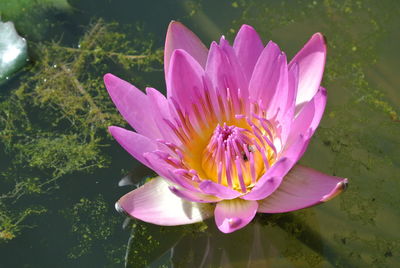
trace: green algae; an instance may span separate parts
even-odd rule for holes
[[[0,168],[0,241],[7,241],[18,235],[24,227],[23,223],[31,214],[44,214],[47,206],[39,200],[41,195],[48,194],[58,188],[58,180],[67,174],[88,173],[109,166],[109,160],[105,151],[109,145],[110,138],[106,131],[108,126],[112,124],[126,125],[110,100],[103,85],[102,77],[112,66],[120,69],[127,79],[134,77],[139,84],[141,75],[161,69],[161,50],[153,48],[153,40],[143,33],[142,26],[138,25],[131,29],[134,37],[118,31],[119,27],[116,23],[107,23],[99,19],[90,25],[84,35],[80,38],[78,47],[72,47],[60,42],[45,42],[35,43],[32,48],[33,63],[27,67],[18,84],[8,88],[8,92],[0,97],[0,143],[2,164]],[[26,204],[27,199],[33,201]]]
[[[105,242],[110,240],[111,236],[118,225],[119,219],[116,214],[114,217],[109,217],[110,207],[105,201],[102,195],[100,194],[93,199],[81,198],[78,203],[74,204],[71,208],[63,210],[63,214],[67,220],[71,222],[71,233],[75,236],[78,243],[71,250],[68,257],[72,259],[77,259],[85,255],[91,254],[92,248],[102,245],[104,246],[104,252],[109,252],[109,246]],[[122,263],[122,258],[123,254],[118,254],[120,258],[116,258],[111,251],[110,253],[110,258],[112,263]],[[113,250],[117,250],[114,247]]]

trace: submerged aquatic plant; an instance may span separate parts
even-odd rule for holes
[[[321,119],[326,103],[326,90],[320,86],[326,57],[326,43],[320,32],[315,34],[288,64],[285,55],[272,40],[265,47],[254,29],[247,25],[243,25],[237,35],[232,47],[223,36],[219,44],[212,42],[209,52],[195,34],[178,22],[171,22],[167,33],[164,58],[164,66],[167,88],[167,98],[153,88],[146,88],[146,95],[132,85],[110,74],[105,74],[104,81],[111,97],[120,112],[136,132],[113,126],[108,129],[114,137],[131,155],[161,175],[122,197],[116,204],[117,208],[140,220],[161,225],[179,225],[197,222],[214,215],[217,226],[222,232],[229,233],[244,227],[252,220],[257,212],[276,213],[296,210],[327,201],[341,192],[347,183],[346,179],[326,175],[312,169],[295,164],[302,156]]]
[[[43,198],[61,187],[58,182],[70,174],[90,174],[95,170],[107,167],[110,163],[104,150],[109,144],[109,138],[104,131],[110,122],[123,121],[116,112],[103,87],[102,79],[92,74],[103,73],[111,64],[124,72],[140,75],[162,69],[162,50],[154,47],[153,39],[139,25],[128,27],[133,36],[124,33],[121,26],[115,23],[106,23],[100,19],[90,24],[79,40],[79,47],[71,47],[60,41],[33,43],[31,49],[31,64],[17,77],[18,83],[11,83],[0,87],[0,148],[0,157],[2,161],[0,167],[0,243],[11,240],[30,225],[26,223],[27,219],[46,212],[48,198]],[[25,201],[29,199],[29,206]]]

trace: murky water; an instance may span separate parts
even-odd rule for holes
[[[400,264],[400,153],[400,98],[398,69],[400,60],[398,27],[400,23],[400,4],[396,1],[309,1],[305,0],[287,1],[166,1],[88,1],[34,1],[38,6],[25,1],[0,0],[0,12],[3,20],[12,19],[20,33],[27,38],[32,60],[28,66],[0,89],[0,99],[3,111],[0,115],[0,234],[0,267],[124,267],[125,261],[128,267],[396,267]],[[230,41],[242,23],[253,25],[265,41],[272,39],[291,57],[314,32],[322,32],[328,38],[328,58],[323,84],[328,89],[328,103],[322,122],[300,163],[326,173],[349,178],[349,189],[329,203],[291,213],[271,215],[259,215],[246,227],[228,236],[219,232],[212,219],[200,224],[178,227],[160,227],[128,219],[114,211],[114,201],[136,186],[118,187],[119,180],[126,176],[136,185],[154,174],[135,161],[106,134],[106,124],[123,124],[109,100],[101,92],[106,89],[98,81],[105,72],[111,72],[128,80],[143,88],[150,85],[164,92],[162,65],[158,61],[168,23],[171,19],[180,20],[200,36],[206,44],[224,34]],[[42,84],[53,78],[58,83],[51,84],[55,90],[66,87],[61,84],[76,80],[85,90],[60,99]],[[20,197],[5,198],[17,184],[24,182]],[[71,108],[76,101],[72,96],[86,99],[87,109]],[[129,56],[154,54],[154,58],[140,63]],[[108,35],[109,22],[119,22],[112,30],[126,36]],[[121,46],[115,40],[136,40],[129,48]],[[91,114],[84,111],[101,106],[105,113]],[[66,81],[59,78],[72,73]],[[59,161],[60,155],[67,158]]]

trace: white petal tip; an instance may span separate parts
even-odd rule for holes
[[[115,207],[116,211],[124,215],[129,216],[130,216],[121,206],[117,201],[115,204]]]
[[[327,43],[327,39],[326,36],[319,32],[318,32],[314,34],[313,37],[317,37],[321,39],[321,40],[324,44],[326,47]]]

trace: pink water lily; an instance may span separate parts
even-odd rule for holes
[[[326,58],[326,46],[324,38],[320,33],[315,33],[293,59],[288,63],[285,55],[272,40],[265,46],[252,26],[243,25],[236,36],[232,47],[223,36],[219,43],[213,42],[208,50],[196,35],[179,22],[171,22],[166,36],[164,64],[167,93],[166,97],[153,88],[146,88],[146,95],[134,86],[110,74],[104,76],[105,84],[113,101],[122,115],[137,132],[113,126],[108,129],[115,139],[136,159],[156,172],[159,176],[125,195],[117,203],[117,207],[133,217],[148,222],[161,225],[179,225],[197,222],[214,215],[216,224],[222,232],[229,233],[246,226],[254,217],[256,213],[279,213],[301,209],[329,200],[341,192],[347,183],[346,179],[323,174],[310,168],[295,164],[302,156],[321,119],[326,103],[326,90],[320,86]]]

